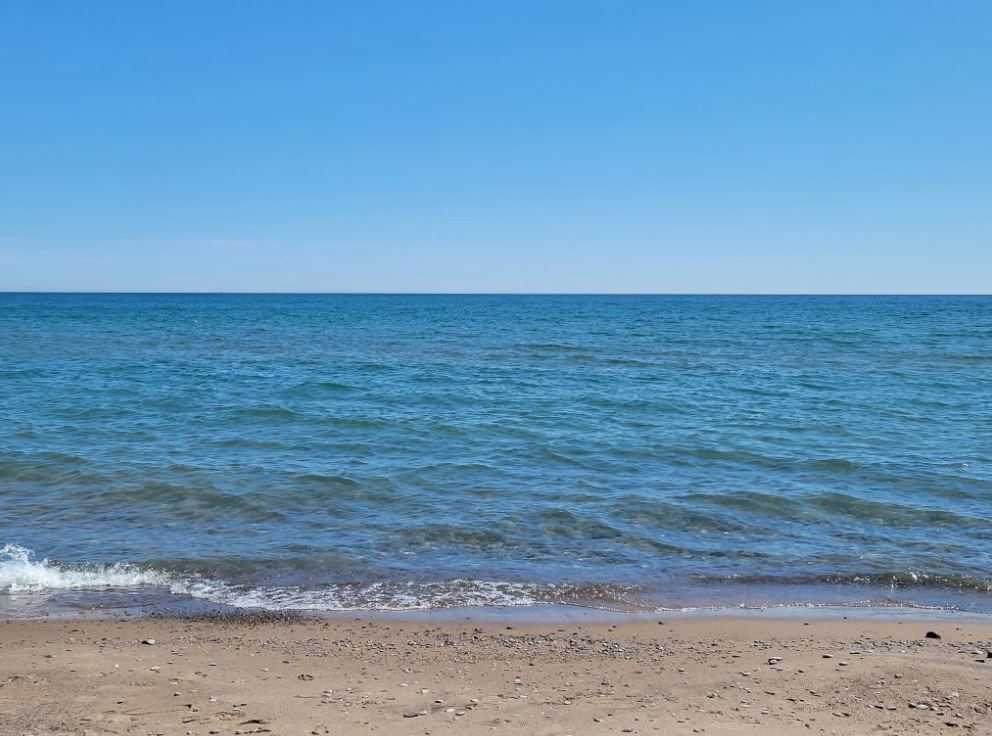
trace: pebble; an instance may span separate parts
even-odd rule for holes
[[[154,645],[157,643],[155,639],[151,638],[146,638],[148,639],[144,639],[140,642],[144,645]]]
[[[938,640],[942,638],[939,634],[934,631],[929,631],[925,633],[925,638],[932,639],[936,639]]]

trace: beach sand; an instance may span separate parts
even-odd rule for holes
[[[130,619],[0,622],[0,733],[5,735],[80,734],[398,734],[775,734],[798,733],[861,734],[992,733],[992,624],[961,621],[774,619],[758,616],[599,623],[554,622],[548,623],[388,620],[279,621],[238,616],[213,620]],[[929,629],[939,632],[941,640],[924,638]]]

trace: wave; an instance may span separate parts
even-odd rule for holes
[[[0,594],[52,591],[84,590],[99,591],[150,588],[166,589],[172,595],[188,597],[237,608],[277,611],[397,611],[490,606],[513,607],[560,603],[621,610],[639,608],[638,604],[624,599],[625,588],[621,586],[554,584],[540,584],[487,580],[460,579],[422,582],[408,581],[354,582],[332,583],[314,588],[295,586],[251,586],[234,584],[196,574],[180,575],[124,563],[105,565],[63,565],[46,558],[38,559],[30,549],[7,543],[0,550]]]
[[[146,569],[123,563],[109,565],[63,566],[46,559],[36,560],[33,551],[17,545],[7,544],[0,548],[0,593],[51,590],[114,589],[169,585],[172,579],[164,572]]]
[[[374,581],[331,582],[309,586],[238,584],[196,573],[182,574],[124,563],[104,565],[63,565],[48,559],[37,559],[31,550],[11,543],[0,547],[0,596],[65,591],[89,591],[98,592],[152,589],[180,598],[194,599],[224,607],[273,611],[338,612],[361,611],[416,611],[436,609],[562,605],[625,613],[700,609],[700,605],[665,605],[667,596],[649,586],[600,583],[536,583],[460,578],[436,581]],[[836,575],[695,577],[696,595],[681,587],[674,597],[686,604],[700,595],[710,602],[701,608],[716,608],[838,605],[868,607],[899,605],[934,607],[914,596],[896,595],[896,590],[937,590],[992,595],[992,580],[977,576],[906,572]],[[817,602],[824,594],[812,589],[825,585],[834,590],[845,586],[863,586],[858,600],[836,599],[831,595],[828,603]],[[750,604],[738,601],[739,585],[751,586],[758,594]],[[725,595],[707,595],[704,589],[729,585]],[[949,600],[935,603],[936,607],[954,607]],[[878,591],[866,599],[864,586]],[[788,590],[775,596],[771,589]]]

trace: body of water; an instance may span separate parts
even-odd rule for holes
[[[903,603],[988,610],[992,601],[992,297],[902,297],[71,295],[0,294],[0,616],[114,605],[191,601],[272,609],[348,610],[563,603],[624,610],[710,605]]]

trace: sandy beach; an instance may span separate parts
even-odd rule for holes
[[[0,625],[0,731],[3,735],[82,734],[154,734],[192,736],[247,734],[464,734],[490,732],[509,734],[749,734],[808,733],[851,734],[992,733],[992,624],[957,621],[770,619],[759,616],[602,623],[432,622],[405,620],[277,620],[247,617],[210,620],[9,621]]]
[[[992,736],[992,0],[955,2],[327,2],[0,0],[0,480],[0,736]]]

